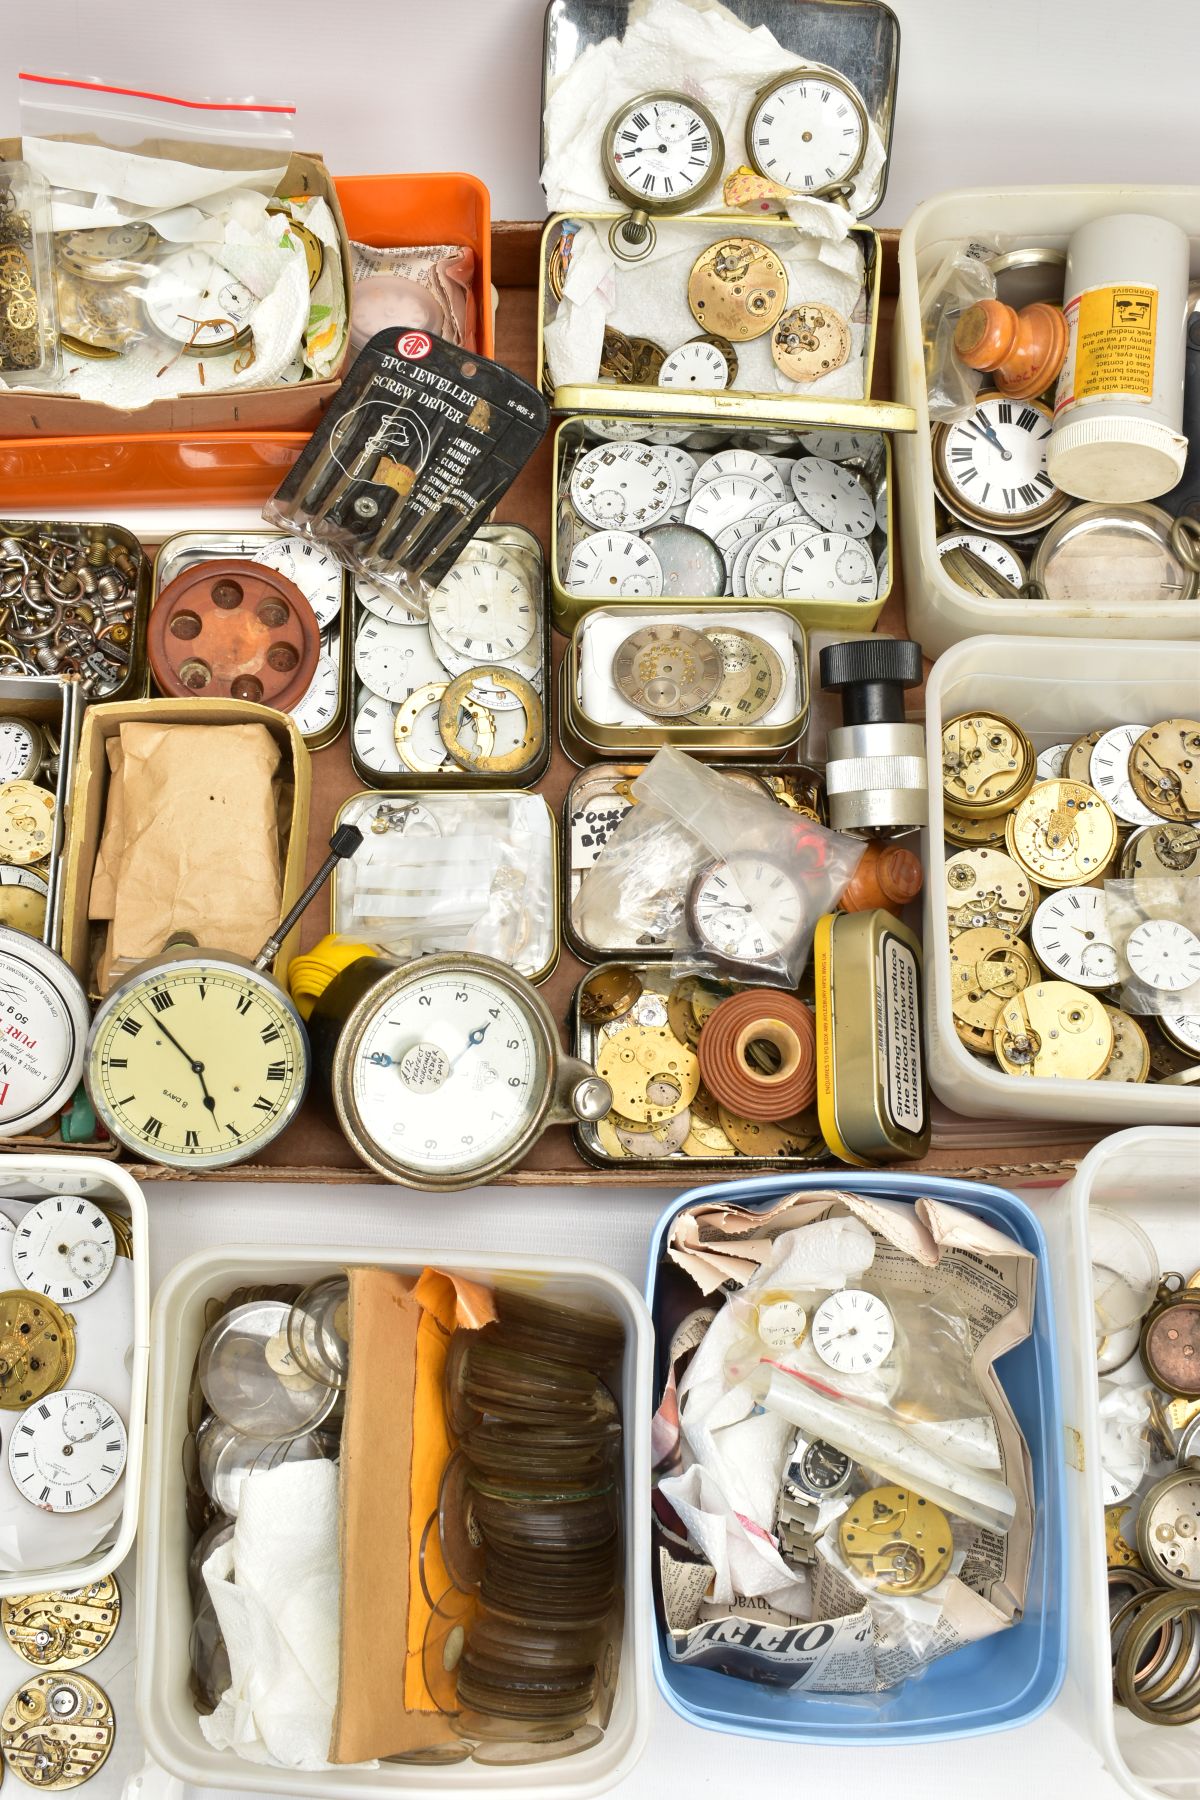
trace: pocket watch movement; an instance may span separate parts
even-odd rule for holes
[[[959,849],[947,859],[944,872],[944,890],[950,933],[986,927],[1003,929],[1015,937],[1022,933],[1031,919],[1040,898],[1036,884],[1011,856],[985,846]]]
[[[988,713],[962,714],[947,721],[942,732],[942,786],[945,803],[961,817],[995,817],[1016,807],[1034,785],[1037,769],[1036,751],[1026,734],[1009,719]]]
[[[1131,746],[1128,767],[1130,781],[1136,798],[1160,818],[1178,824],[1194,824],[1200,820],[1200,720],[1170,719],[1148,729]]]
[[[1104,874],[1119,843],[1117,821],[1104,799],[1091,787],[1079,782],[1061,780],[1037,783],[1006,821],[1005,840],[1010,856],[1042,886],[1058,888],[1080,885]]]
[[[86,1389],[64,1388],[46,1396],[28,1408],[8,1435],[8,1461],[14,1483],[25,1499],[47,1512],[78,1513],[98,1503],[114,1488],[124,1472],[127,1455],[127,1439],[124,1421],[104,1397]]]
[[[1030,535],[1047,525],[1071,504],[1070,497],[1057,488],[1047,472],[1046,456],[1053,423],[1051,409],[1039,400],[1013,401],[994,393],[980,394],[969,418],[936,424],[932,435],[933,477],[938,496],[948,511],[961,522],[1003,536]]]
[[[71,1672],[34,1674],[11,1696],[0,1717],[0,1745],[6,1765],[26,1784],[46,1791],[63,1792],[81,1785],[100,1769],[111,1751],[115,1733],[114,1711],[105,1692],[84,1674]]]
[[[750,237],[729,237],[707,247],[696,260],[689,276],[687,298],[692,315],[703,330],[736,343],[751,341],[771,331],[786,308],[788,297],[788,274],[780,257],[767,244]]]
[[[839,1523],[839,1546],[849,1566],[869,1586],[882,1594],[902,1596],[926,1593],[949,1573],[953,1558],[953,1537],[949,1521],[942,1508],[924,1497],[889,1484],[869,1490],[853,1503]]]
[[[53,847],[56,815],[56,800],[53,793],[25,779],[6,781],[0,787],[0,861],[24,867],[39,862],[50,855]]]
[[[745,136],[747,154],[757,174],[811,197],[842,198],[848,194],[865,157],[869,140],[867,113],[861,95],[846,77],[831,69],[801,66],[787,71],[760,89],[750,107]]]
[[[1113,1050],[1108,1063],[1098,1078],[1107,1082],[1143,1083],[1148,1080],[1151,1072],[1151,1053],[1149,1041],[1143,1028],[1132,1015],[1119,1008],[1105,1004],[1105,1012],[1113,1029]]]
[[[771,356],[780,373],[795,382],[811,382],[844,366],[850,358],[852,343],[851,327],[847,319],[830,306],[808,303],[787,309],[771,333]]]
[[[75,1362],[75,1336],[73,1319],[48,1298],[22,1289],[0,1294],[0,1409],[19,1412],[66,1385]]]
[[[0,1628],[7,1643],[21,1659],[37,1668],[63,1670],[78,1667],[93,1659],[112,1641],[121,1617],[121,1595],[115,1578],[109,1575],[81,1588],[9,1597],[0,1602]]]
[[[1009,1075],[1088,1080],[1097,1078],[1106,1067],[1113,1049],[1113,1027],[1099,998],[1075,985],[1064,981],[1047,981],[1032,984],[1003,1006],[994,1031],[994,1054],[1002,1069]]]

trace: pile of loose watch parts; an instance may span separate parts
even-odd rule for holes
[[[1200,1620],[1200,1272],[1163,1271],[1149,1232],[1130,1213],[1093,1205],[1089,1212],[1097,1374],[1099,1381],[1099,1452],[1115,1700],[1144,1723],[1182,1727],[1200,1718],[1200,1682],[1195,1651]]]
[[[1194,874],[1200,870],[1200,722],[1181,718],[1100,728],[1038,750],[1018,723],[984,709],[948,720],[942,731],[942,787],[947,848],[942,880],[950,941],[951,1011],[959,1042],[1011,1076],[1130,1082],[1194,1082],[1200,1071],[1200,939],[1194,929]],[[1104,887],[1115,880],[1126,883],[1141,921],[1118,943]]]

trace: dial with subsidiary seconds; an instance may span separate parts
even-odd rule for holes
[[[826,1364],[842,1373],[860,1374],[876,1369],[886,1360],[894,1345],[895,1329],[891,1311],[881,1298],[862,1289],[842,1289],[830,1294],[817,1309],[813,1319],[812,1338],[815,1349]]]
[[[956,548],[965,549],[998,574],[1015,589],[1020,590],[1026,579],[1026,572],[1020,561],[1006,544],[980,533],[964,531],[947,533],[938,538],[936,547],[940,559]]]
[[[966,523],[984,522],[997,532],[1018,534],[1046,524],[1070,503],[1047,473],[1046,458],[1053,420],[1049,409],[1042,402],[1010,400],[993,393],[980,396],[969,418],[940,425],[935,432],[934,457],[935,484],[946,508]]]
[[[21,717],[0,717],[0,781],[33,780],[46,753],[46,742],[37,725]]]
[[[753,103],[746,127],[746,145],[757,172],[790,188],[817,196],[849,183],[862,165],[867,145],[867,117],[861,98],[849,82],[827,71],[802,69],[773,83]]]
[[[340,617],[346,572],[328,549],[297,536],[287,536],[252,546],[253,561],[269,568],[293,582],[309,601],[322,629],[326,629]]]
[[[1033,918],[1030,935],[1037,958],[1054,977],[1095,991],[1113,986],[1119,978],[1119,964],[1108,924],[1104,891],[1086,886],[1052,893],[1041,902]]]
[[[193,959],[160,963],[117,989],[99,1007],[88,1044],[86,1075],[87,1091],[104,1125],[123,1144],[150,1160],[178,1167],[219,1167],[249,1158],[275,1138],[300,1107],[308,1072],[307,1039],[291,1001],[269,978],[249,968],[200,953]]]
[[[1200,982],[1200,938],[1179,922],[1164,917],[1144,920],[1131,933],[1125,945],[1125,954],[1134,976],[1146,985],[1158,991],[1181,992]]]
[[[116,1252],[115,1232],[109,1218],[93,1203],[77,1195],[49,1196],[28,1209],[14,1235],[11,1257],[18,1280],[26,1287],[42,1293],[62,1306],[83,1302],[103,1285],[114,1267]]]
[[[688,902],[689,926],[702,945],[726,960],[749,963],[787,952],[797,937],[805,917],[801,894],[785,869],[765,858],[749,854],[722,860],[701,871]]]
[[[93,1506],[111,1492],[124,1472],[127,1456],[126,1426],[115,1409],[99,1394],[85,1389],[63,1388],[29,1407],[21,1416],[9,1438],[9,1467],[17,1488],[30,1503],[52,1513],[75,1513]]]
[[[647,210],[679,207],[709,185],[720,170],[714,121],[685,97],[665,95],[646,96],[620,111],[610,125],[608,135],[608,171],[618,194]]]
[[[453,649],[482,661],[517,655],[529,642],[535,629],[536,615],[533,600],[519,564],[514,559],[489,547],[489,554],[464,557],[452,567],[429,600],[429,622]]]
[[[415,978],[383,1003],[363,1030],[350,1067],[351,1096],[363,1129],[384,1153],[419,1171],[447,1171],[479,1164],[503,1152],[532,1121],[543,1098],[544,1061],[532,1023],[513,995],[502,984],[466,968]]]

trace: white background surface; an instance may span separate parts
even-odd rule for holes
[[[0,91],[5,129],[16,132],[15,73],[23,68],[204,97],[290,100],[298,104],[297,144],[321,152],[335,173],[463,168],[488,182],[496,218],[536,218],[544,211],[537,175],[541,0],[204,0],[198,7],[169,0],[5,0],[0,48]],[[892,0],[902,28],[899,103],[889,190],[876,223],[901,225],[917,202],[947,187],[1035,182],[1195,180],[1200,151],[1195,88],[1200,60],[1200,4],[1195,0],[1074,0]],[[175,1260],[210,1243],[304,1241],[568,1252],[607,1261],[641,1285],[651,1229],[667,1198],[612,1190],[505,1190],[424,1200],[391,1190],[162,1185],[150,1189],[156,1280]],[[928,1800],[969,1787],[973,1800],[1066,1795],[1113,1800],[1121,1791],[1068,1721],[1069,1694],[1026,1729],[963,1745],[849,1750],[786,1747],[704,1733],[685,1725],[656,1697],[649,1750],[620,1792],[622,1800],[813,1792]],[[107,1800],[118,1790],[116,1758],[88,1791]],[[122,1706],[119,1721],[127,1740],[134,1723]]]
[[[490,186],[495,218],[537,218],[545,211],[537,180],[542,0],[88,0],[3,0],[0,63],[2,111],[15,131],[16,71],[63,74],[190,96],[296,103],[298,148],[318,151],[338,173],[463,169]],[[949,187],[1047,182],[1194,181],[1200,153],[1196,84],[1200,55],[1200,7],[1195,0],[920,0],[890,0],[902,26],[898,110],[888,191],[875,223],[900,226],[918,202]]]

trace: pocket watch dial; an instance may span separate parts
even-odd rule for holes
[[[1091,990],[1112,987],[1119,979],[1119,963],[1108,926],[1104,892],[1093,887],[1084,887],[1053,893],[1043,900],[1034,917],[1031,928],[1032,944],[1041,964],[1055,977]]]
[[[44,753],[44,741],[37,727],[20,718],[0,718],[0,781],[31,780],[36,773]]]
[[[591,598],[632,598],[655,597],[662,593],[664,576],[658,557],[642,539],[624,531],[602,531],[585,538],[573,551],[563,584],[567,591],[577,596]]]
[[[127,1455],[126,1428],[117,1411],[100,1395],[86,1389],[65,1388],[36,1402],[20,1418],[9,1436],[9,1465],[15,1484],[28,1502],[54,1513],[79,1512],[95,1504],[114,1488],[124,1472]]]
[[[816,195],[825,193],[851,181],[864,159],[867,141],[867,125],[864,104],[850,83],[822,70],[801,70],[792,78],[774,84],[752,107],[746,134],[748,152],[758,172],[790,188]]]
[[[169,340],[197,351],[220,352],[231,348],[239,341],[255,305],[255,294],[200,248],[188,248],[170,254],[147,268],[146,313],[154,327]]]
[[[355,718],[352,730],[352,741],[354,753],[367,768],[380,773],[400,773],[403,766],[396,744],[395,731],[396,705],[369,693]]]
[[[517,562],[501,552],[499,556],[465,557],[452,567],[429,601],[429,622],[454,650],[483,662],[511,656],[523,649],[533,635],[536,622],[534,602]]]
[[[307,1078],[307,1044],[299,1019],[285,995],[268,978],[233,963],[196,959],[159,965],[116,990],[98,1011],[87,1050],[87,1088],[96,1110],[114,1137],[149,1160],[180,1167],[217,1167],[247,1159],[275,1138],[300,1106]]]
[[[875,564],[861,540],[832,532],[822,532],[806,537],[793,552],[783,572],[781,596],[788,601],[851,601],[867,605],[877,597],[878,577]]]
[[[1125,953],[1134,976],[1148,987],[1176,994],[1200,982],[1200,938],[1179,922],[1163,918],[1147,919],[1135,928],[1126,942]]]
[[[1123,823],[1142,826],[1156,824],[1159,816],[1138,798],[1131,781],[1130,758],[1133,747],[1149,728],[1138,725],[1121,725],[1103,733],[1091,751],[1088,782],[1105,800]]]
[[[1017,591],[1022,587],[1026,578],[1025,570],[1017,556],[1003,543],[982,533],[962,531],[943,534],[937,541],[938,558],[943,558],[953,550],[960,549],[965,550],[982,562]]]
[[[777,502],[782,503],[786,496],[782,478],[777,468],[768,458],[752,450],[733,448],[713,454],[702,463],[696,474],[693,492],[698,492],[702,486],[724,475],[744,475],[763,483]]]
[[[1000,532],[1018,534],[1045,524],[1069,503],[1047,473],[1046,457],[1053,419],[1047,406],[1037,401],[1014,401],[990,394],[981,396],[968,419],[945,424],[935,432],[934,457],[935,482],[947,509],[968,523],[981,522]]]
[[[769,483],[749,474],[722,474],[702,483],[698,481],[693,489],[685,514],[685,522],[703,531],[714,541],[722,530],[760,508],[773,508],[778,502],[780,485],[777,473],[771,469],[773,481]]]
[[[547,1076],[546,1050],[539,1031],[517,999],[504,985],[466,966],[457,970],[419,975],[381,1001],[352,1048],[349,1075],[352,1102],[363,1132],[385,1158],[420,1173],[467,1169],[499,1156],[534,1124],[544,1099]]]
[[[426,630],[417,631],[403,625],[391,624],[374,617],[359,622],[354,645],[354,669],[363,686],[384,700],[400,703],[417,688],[435,681],[446,681],[447,673],[436,657]]]
[[[802,897],[787,871],[765,858],[746,854],[718,862],[702,872],[689,900],[689,922],[700,943],[725,960],[752,963],[787,952],[805,921]]]
[[[312,736],[328,727],[337,712],[340,682],[340,670],[337,662],[328,654],[321,654],[312,681],[300,702],[291,709],[291,716],[298,730],[305,736]]]
[[[713,177],[717,151],[712,130],[700,112],[684,97],[646,96],[621,111],[610,125],[610,173],[618,190],[640,207],[649,210],[678,207]]]
[[[777,599],[782,596],[785,571],[798,547],[818,535],[817,526],[806,516],[761,530],[747,547],[741,574],[746,596],[761,599]]]
[[[632,531],[660,521],[676,502],[676,484],[671,469],[654,446],[633,442],[598,446],[582,455],[571,474],[570,501],[581,517],[596,529],[619,528]]]
[[[875,523],[874,501],[865,485],[853,471],[833,461],[812,456],[798,460],[791,471],[791,484],[796,499],[816,525],[825,530],[836,531],[848,536],[862,537],[869,534]]]
[[[877,1369],[891,1353],[895,1339],[895,1327],[890,1309],[880,1297],[861,1289],[843,1289],[830,1294],[813,1314],[812,1341],[817,1353],[827,1365],[841,1373],[859,1374]]]
[[[111,1272],[117,1255],[114,1228],[106,1215],[84,1197],[63,1195],[50,1197],[29,1208],[15,1232],[12,1248],[13,1266],[19,1282],[63,1305],[79,1304],[100,1288]]]
[[[325,547],[297,536],[286,536],[253,546],[253,561],[275,571],[294,583],[308,599],[323,631],[340,616],[345,576],[344,568]]]

